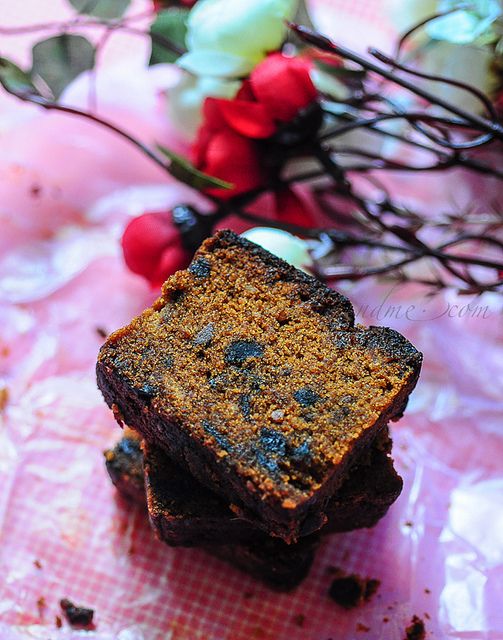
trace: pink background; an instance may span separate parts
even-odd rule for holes
[[[172,182],[129,145],[87,122],[44,112],[0,96],[0,387],[8,390],[8,401],[0,417],[0,639],[66,639],[82,637],[67,627],[55,629],[59,598],[67,597],[95,609],[97,628],[85,637],[102,640],[317,640],[361,638],[400,640],[413,613],[425,619],[430,638],[503,639],[503,434],[502,430],[503,350],[500,297],[488,294],[477,300],[458,298],[451,291],[429,300],[419,289],[395,290],[388,284],[369,283],[344,287],[364,323],[395,325],[426,355],[423,374],[405,417],[393,427],[396,463],[405,480],[404,493],[376,529],[334,536],[325,543],[306,582],[292,594],[277,594],[198,550],[171,549],[154,540],[140,511],[125,509],[107,479],[101,452],[121,435],[95,386],[94,363],[101,340],[95,328],[116,329],[149,304],[155,293],[123,267],[118,242],[126,219],[147,209],[166,207],[181,201],[201,202],[201,197]],[[179,145],[167,122],[160,90],[173,82],[177,74],[167,66],[145,71],[146,44],[139,38],[116,36],[103,58],[97,80],[98,111],[147,141]],[[319,3],[325,9],[321,18],[333,34],[362,49],[364,41],[385,47],[390,29],[377,3],[344,0]],[[476,190],[491,198],[502,194],[494,183],[474,184],[458,174],[452,180],[404,176],[397,187],[423,210],[470,203]],[[327,596],[332,565],[383,581],[373,601],[351,613],[341,610]],[[65,3],[55,0],[16,3],[0,0],[1,25],[28,24],[62,18]],[[28,38],[0,38],[1,53],[25,62]],[[88,97],[87,79],[82,77],[66,92],[65,101],[85,105]],[[41,617],[36,606],[40,596],[48,603]],[[306,616],[303,629],[293,622],[297,614]],[[143,11],[149,4],[137,1],[131,12]],[[358,622],[370,628],[358,632]]]

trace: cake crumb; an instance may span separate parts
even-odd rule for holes
[[[404,526],[411,528],[415,525],[414,524],[412,521],[408,520],[409,521],[405,521]]]
[[[9,392],[7,387],[1,387],[0,390],[0,413],[4,410],[7,405],[9,398]]]
[[[95,330],[98,336],[104,339],[106,339],[108,336],[109,335],[107,330],[101,326],[97,326],[96,325]]]
[[[45,597],[41,596],[37,599],[37,605],[38,613],[40,618],[43,618],[47,606]]]
[[[426,636],[426,632],[424,623],[418,616],[414,615],[412,618],[411,623],[405,630],[405,636],[404,640],[425,640]]]
[[[384,618],[383,616],[383,623],[385,623],[385,624],[389,622],[389,617],[385,616]]]
[[[293,616],[292,621],[295,625],[301,628],[304,626],[305,620],[305,615],[303,614],[297,614]]]
[[[377,591],[380,585],[380,581],[372,578],[362,578],[355,574],[346,574],[340,569],[334,568],[333,570],[336,575],[329,589],[329,596],[338,604],[344,608],[349,609],[356,607],[370,600]]]
[[[356,627],[356,631],[359,632],[368,632],[370,631],[370,627],[367,626],[360,622],[358,622]]]
[[[33,564],[37,569],[41,569],[44,567],[39,559],[35,559],[33,562]]]
[[[60,616],[58,615],[56,615],[55,618],[55,624],[58,629],[62,627],[62,620]]]
[[[90,628],[93,624],[94,610],[88,608],[77,606],[69,600],[65,598],[60,601],[60,605],[69,623],[72,627],[85,627]]]
[[[425,588],[424,590],[425,594],[431,594],[431,590],[429,588]]]

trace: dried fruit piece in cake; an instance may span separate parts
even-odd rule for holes
[[[97,366],[98,384],[117,418],[136,428],[145,439],[164,448],[172,459],[233,505],[236,513],[251,520],[266,532],[292,542],[302,533],[320,528],[326,521],[325,505],[346,477],[347,470],[390,419],[399,418],[419,375],[421,355],[404,337],[391,329],[354,327],[351,305],[344,297],[250,242],[224,230],[203,243],[188,270],[178,272],[167,280],[160,299],[130,324],[111,335],[101,350]]]

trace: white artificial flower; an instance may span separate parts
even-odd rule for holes
[[[196,75],[210,75],[222,77],[241,77],[247,75],[269,52],[277,50],[283,41],[287,30],[285,22],[294,18],[300,0],[200,0],[189,13],[186,41],[188,52],[177,61],[180,66]]]
[[[285,231],[278,229],[266,227],[256,227],[246,231],[241,235],[247,239],[255,243],[299,269],[308,272],[313,265],[313,262],[309,252],[307,242]]]
[[[459,45],[448,42],[434,41],[420,53],[420,68],[427,73],[440,75],[453,80],[467,83],[488,95],[492,95],[498,85],[498,78],[492,67],[494,57],[492,51],[487,47],[479,47],[471,45]],[[481,112],[482,107],[480,101],[469,93],[444,83],[435,82],[427,83],[424,86],[437,95],[469,111]]]
[[[183,137],[190,140],[194,138],[202,121],[202,105],[207,96],[231,99],[235,97],[241,85],[241,81],[224,79],[211,76],[204,76],[200,77],[185,73],[176,86],[170,89],[168,96],[168,114],[171,121],[177,129],[181,132]]]

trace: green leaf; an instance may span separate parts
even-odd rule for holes
[[[55,98],[59,97],[68,84],[83,72],[93,68],[95,59],[95,51],[93,45],[85,38],[81,36],[62,34],[37,43],[33,48],[33,62],[32,75],[39,75],[52,91]]]
[[[33,83],[30,74],[24,71],[15,64],[6,58],[0,57],[0,83],[6,91],[12,94],[20,96],[41,95]]]
[[[170,49],[169,43],[172,43],[181,50],[185,50],[185,38],[187,30],[187,19],[189,12],[187,9],[175,8],[162,11],[158,13],[155,20],[150,27],[151,43],[151,53],[149,64],[153,65],[161,63],[171,63],[176,61],[181,54]]]
[[[198,170],[185,158],[158,144],[157,148],[171,161],[169,169],[170,174],[180,181],[200,191],[210,188],[233,189],[233,184],[208,175]]]
[[[104,19],[114,19],[122,17],[126,10],[130,4],[130,0],[69,0],[70,4],[81,14],[85,14]]]

